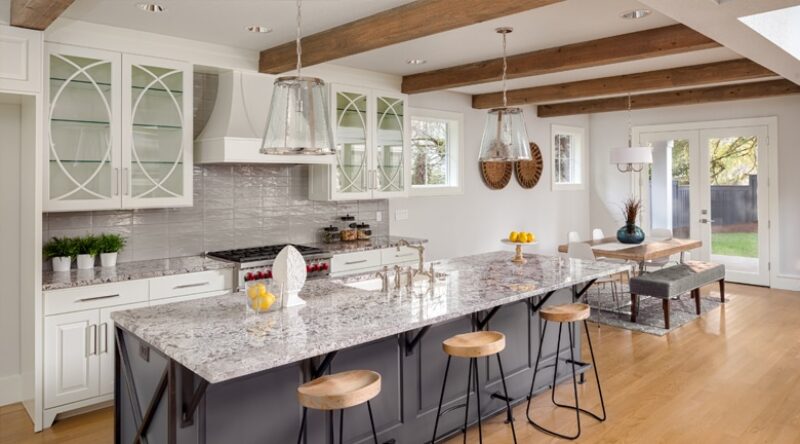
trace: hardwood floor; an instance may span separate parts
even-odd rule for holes
[[[608,413],[608,420],[602,423],[583,417],[581,443],[800,443],[800,293],[733,285],[728,285],[730,303],[703,315],[700,319],[661,337],[590,324]],[[38,434],[31,433],[31,424],[21,405],[0,408],[0,444],[85,443],[112,443],[113,414],[110,408],[59,421],[50,429]],[[552,411],[548,392],[534,399],[533,414],[541,425],[572,433],[575,418],[571,411]],[[515,408],[518,441],[522,443],[566,442],[540,433],[527,424],[524,404]],[[501,415],[484,423],[484,443],[503,444],[512,442],[510,432]],[[600,408],[592,375],[579,390],[582,407]],[[561,400],[571,401],[571,386],[563,385],[557,392]],[[469,442],[477,442],[477,430],[470,429]],[[449,443],[462,442],[460,435]]]

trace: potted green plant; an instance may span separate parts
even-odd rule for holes
[[[92,235],[88,235],[76,239],[77,249],[77,269],[89,269],[94,268],[95,262],[95,258],[99,252],[98,245],[98,238]]]
[[[645,238],[645,235],[642,229],[636,225],[636,220],[641,209],[641,201],[633,198],[629,198],[624,202],[622,211],[625,222],[625,226],[621,227],[617,232],[617,238],[621,243],[630,244],[639,244],[643,242]]]
[[[98,245],[101,261],[101,265],[104,267],[112,267],[116,266],[118,256],[118,252],[122,250],[126,243],[125,238],[118,234],[104,233],[98,237]]]
[[[43,253],[45,257],[51,259],[53,272],[66,272],[70,270],[72,260],[77,254],[77,246],[74,239],[63,237],[53,237],[43,246]]]

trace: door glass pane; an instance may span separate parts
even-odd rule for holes
[[[151,66],[135,65],[131,67],[132,82],[131,87],[132,142],[131,147],[131,196],[139,199],[179,197],[183,196],[183,157],[184,153],[183,138],[183,93],[181,89],[184,75],[182,71]]]
[[[364,94],[344,92],[337,92],[336,97],[336,125],[335,129],[338,191],[342,193],[357,193],[367,191],[367,155],[366,151],[367,141],[367,98]]]
[[[712,239],[711,252],[713,261],[715,256],[732,270],[757,272],[759,252],[758,237],[758,206],[757,202],[758,168],[758,140],[756,136],[708,138],[710,191],[710,216],[712,227]]]
[[[689,166],[690,158],[689,141],[685,139],[671,139],[652,142],[653,152],[653,162],[650,166],[649,174],[650,186],[650,218],[653,231],[659,235],[658,231],[668,234],[665,230],[669,230],[673,237],[685,239],[690,237],[690,184]]]
[[[111,160],[112,153],[111,126],[113,105],[111,88],[112,66],[111,61],[55,54],[51,54],[50,61],[49,95],[50,99],[49,132],[50,136],[49,175],[49,195],[51,200],[95,200],[111,198],[113,193]]]
[[[403,191],[404,186],[403,132],[403,100],[399,98],[378,96],[377,101],[377,113],[376,158],[378,182],[378,190],[386,192],[392,192]]]

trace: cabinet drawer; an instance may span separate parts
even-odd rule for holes
[[[380,250],[381,252],[383,265],[392,265],[409,262],[418,262],[419,252],[415,249],[403,246],[399,250],[396,248],[389,248]]]
[[[376,267],[381,265],[381,250],[368,251],[340,254],[334,255],[331,260],[331,274],[340,274],[351,271]]]
[[[148,280],[134,280],[132,281],[120,282],[50,291],[44,293],[44,311],[47,315],[99,308],[148,301]]]
[[[203,293],[180,296],[168,298],[157,299],[150,302],[150,306],[154,306],[172,303],[177,302],[182,302],[200,299],[209,297],[225,295],[231,293],[230,290],[221,290],[219,291],[205,292]]]
[[[150,300],[155,300],[193,294],[224,290],[230,290],[232,287],[232,272],[229,268],[225,270],[216,270],[154,278],[150,280]]]

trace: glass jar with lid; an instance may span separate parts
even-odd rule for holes
[[[357,240],[370,240],[372,232],[369,224],[363,222],[356,225],[357,235]]]
[[[348,214],[348,215],[341,217],[340,236],[341,241],[354,241],[358,238],[355,220],[355,217]]]
[[[338,227],[334,225],[329,226],[325,227],[320,230],[320,237],[322,242],[328,244],[336,243],[340,241],[340,231]]]

